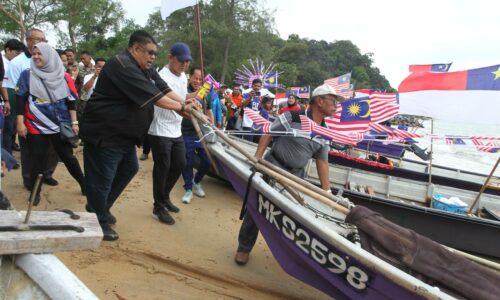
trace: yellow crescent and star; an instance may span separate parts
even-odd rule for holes
[[[360,104],[356,103],[357,104],[353,104],[348,107],[349,114],[352,116],[356,116],[357,115],[361,112],[361,108]],[[370,100],[362,100],[359,102],[366,102],[368,106],[368,108],[367,112],[363,115],[359,116],[359,118],[367,118],[371,113],[370,104]]]
[[[497,70],[493,72],[490,72],[495,75],[494,81],[495,80],[497,79],[500,78],[500,65]]]

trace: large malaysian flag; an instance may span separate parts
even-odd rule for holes
[[[350,83],[351,77],[351,72],[346,74],[336,77],[325,80],[324,83],[325,84],[329,85],[335,88],[335,89],[339,95],[344,97],[345,98],[352,98],[353,92],[353,91],[352,87]]]

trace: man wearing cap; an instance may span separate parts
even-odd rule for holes
[[[175,223],[175,221],[169,212],[179,213],[179,208],[174,205],[170,198],[170,193],[181,174],[186,164],[185,153],[185,146],[181,131],[182,117],[171,110],[155,107],[154,110],[154,117],[148,132],[148,138],[152,151],[154,164],[153,167],[153,196],[154,200],[153,217],[166,224],[171,225]],[[188,84],[185,72],[187,70],[192,59],[190,50],[187,44],[178,42],[171,47],[168,59],[168,64],[158,73],[161,77],[175,93],[183,99],[194,98],[196,95],[196,91],[188,95],[187,88]]]
[[[311,139],[310,134],[303,134],[297,133],[297,136],[280,136],[262,135],[255,154],[256,159],[261,159],[272,139],[273,144],[270,150],[265,154],[265,159],[275,165],[286,170],[295,175],[302,178],[304,177],[304,169],[311,158],[316,159],[316,164],[321,186],[324,190],[330,192],[329,173],[328,157],[329,145],[328,141],[319,137]],[[331,116],[335,113],[337,102],[344,98],[339,96],[333,87],[327,85],[323,85],[316,88],[313,92],[311,104],[308,110],[294,111],[286,112],[277,117],[271,126],[271,131],[289,131],[301,129],[300,115],[305,115],[318,124],[325,127],[324,118]],[[235,262],[239,265],[245,265],[249,259],[249,254],[255,244],[258,234],[258,229],[250,215],[246,212],[240,230],[238,238],[239,244],[235,258]]]

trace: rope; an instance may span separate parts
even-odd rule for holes
[[[248,199],[249,194],[252,183],[253,178],[256,173],[256,169],[252,167],[251,169],[252,173],[249,177],[247,183],[246,191],[245,194],[244,199],[240,213],[239,219],[242,221],[246,211],[246,206]]]

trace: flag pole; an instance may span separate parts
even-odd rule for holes
[[[431,139],[430,152],[431,154],[429,164],[429,171],[428,190],[428,195],[431,199],[431,203],[430,204],[432,208],[432,195],[429,195],[430,191],[430,187],[432,182],[432,172],[433,154],[433,144],[434,130],[433,119],[431,119]]]
[[[196,21],[198,37],[198,42],[200,57],[200,67],[202,75],[202,78],[204,78],[204,72],[203,55],[202,40],[201,29],[201,25],[200,6],[199,1],[197,1],[195,8]]]

